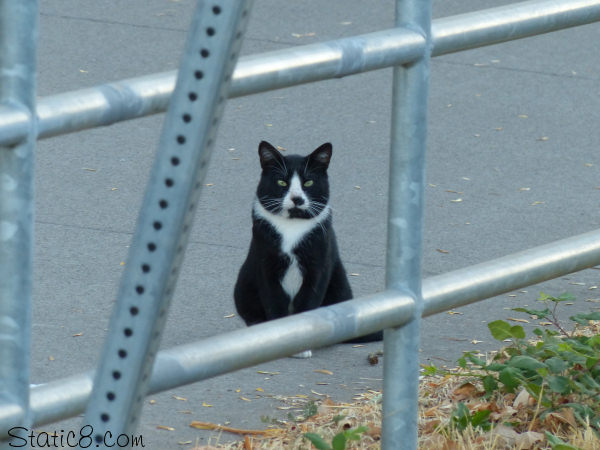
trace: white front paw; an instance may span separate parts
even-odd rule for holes
[[[295,358],[304,359],[313,357],[312,356],[312,352],[311,350],[308,350],[301,352],[290,356],[290,357]]]

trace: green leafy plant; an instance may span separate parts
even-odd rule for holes
[[[475,429],[479,427],[484,431],[489,431],[491,428],[491,424],[488,419],[491,413],[489,410],[483,410],[472,413],[464,403],[460,402],[453,410],[451,414],[451,423],[453,427],[462,432],[470,425]]]
[[[310,400],[306,405],[303,410],[302,415],[304,419],[307,419],[317,414],[318,410],[318,407],[314,400]]]
[[[550,413],[566,408],[571,408],[576,419],[582,426],[588,425],[600,436],[600,335],[588,336],[577,334],[575,331],[579,325],[588,325],[590,320],[600,320],[600,312],[582,313],[569,317],[575,324],[575,330],[570,333],[559,323],[556,309],[560,303],[574,300],[573,296],[566,294],[554,297],[541,293],[538,299],[546,307],[542,309],[514,308],[513,310],[550,322],[555,329],[533,329],[536,341],[527,341],[524,327],[499,320],[488,323],[488,328],[495,339],[510,343],[490,361],[483,359],[475,352],[466,352],[457,362],[463,370],[457,374],[449,371],[443,371],[433,366],[424,366],[425,375],[439,374],[478,377],[488,398],[498,393],[511,393],[524,388],[537,402],[541,421]],[[469,426],[485,428],[490,414],[482,411],[472,414],[465,405],[459,403],[452,413],[452,425],[460,431]],[[554,448],[566,448],[559,441],[547,439]]]
[[[316,433],[304,433],[304,437],[310,441],[318,450],[345,450],[348,441],[359,441],[362,433],[368,431],[368,427],[364,426],[358,426],[360,427],[344,430],[333,437],[331,444],[327,443],[323,437]]]
[[[566,443],[556,436],[548,432],[545,432],[546,437],[548,442],[551,446],[553,450],[581,450],[567,443]]]

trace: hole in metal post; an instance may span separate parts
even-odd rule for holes
[[[161,209],[166,209],[168,207],[168,203],[167,200],[162,199],[159,201],[159,205]]]
[[[138,294],[141,295],[143,294],[145,290],[144,288],[145,287],[141,285],[137,285],[135,289]]]
[[[180,162],[179,158],[177,157],[172,157],[171,160],[171,164],[174,166],[178,166]]]
[[[141,268],[144,273],[149,273],[151,269],[151,266],[147,264],[142,264]]]
[[[124,335],[127,337],[131,337],[133,334],[133,330],[130,328],[125,328],[123,331]]]
[[[204,75],[202,71],[198,70],[197,69],[194,73],[195,78],[198,80],[202,79]]]
[[[116,395],[112,392],[107,392],[106,397],[109,401],[114,401],[116,397]]]
[[[162,223],[159,221],[155,221],[153,224],[153,228],[158,231],[159,230],[162,228]]]
[[[100,417],[103,423],[104,422],[108,422],[110,420],[110,416],[106,413],[102,413]]]
[[[112,374],[113,379],[118,380],[121,378],[121,372],[119,371],[113,371]]]
[[[197,98],[198,98],[196,93],[192,92],[188,93],[188,96],[189,100],[193,102],[197,100]]]
[[[208,49],[203,48],[202,50],[201,48],[200,55],[204,58],[208,58],[210,55],[210,53]]]
[[[139,312],[139,309],[137,307],[133,306],[132,306],[129,311],[132,316],[136,316]]]
[[[214,15],[219,15],[221,12],[221,8],[218,6],[213,6],[212,11]]]
[[[184,115],[183,113],[182,120],[186,123],[187,123],[191,122],[192,118],[190,114],[185,113]]]
[[[147,244],[147,247],[150,252],[154,252],[156,249],[156,244],[155,244],[152,242],[151,242]]]
[[[166,187],[171,187],[175,184],[174,183],[173,179],[169,178],[168,178],[164,180]]]
[[[208,27],[206,30],[206,34],[209,36],[214,36],[215,32],[215,29],[211,27]]]
[[[178,135],[176,139],[179,144],[183,144],[187,141],[186,140],[185,136],[181,135]]]

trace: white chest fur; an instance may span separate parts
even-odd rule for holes
[[[310,219],[289,218],[274,214],[264,208],[257,199],[254,205],[254,211],[257,216],[269,222],[281,237],[281,251],[287,255],[290,259],[290,263],[284,276],[281,281],[282,289],[293,299],[298,292],[302,284],[303,278],[298,262],[293,250],[312,229],[328,218],[330,211],[329,205],[325,208],[316,216]]]
[[[291,261],[283,278],[281,281],[281,285],[283,289],[290,298],[293,299],[301,288],[303,280],[303,277],[298,264],[297,258],[291,254],[287,256],[290,256]],[[292,313],[292,303],[290,303],[289,308],[289,312]]]

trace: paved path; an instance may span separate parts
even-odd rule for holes
[[[594,25],[434,59],[432,65],[424,259],[424,276],[439,274],[599,227],[600,173],[598,110],[600,62],[595,44],[600,40],[600,25]],[[255,147],[263,138],[292,152],[306,153],[327,140],[335,145],[330,172],[335,223],[342,255],[356,296],[383,289],[385,251],[391,69],[351,77],[236,99],[228,103],[189,245],[162,345],[166,348],[243,326],[235,316],[231,292],[237,271],[245,255],[250,235],[250,206],[259,171]],[[161,127],[161,115],[43,141],[38,145],[34,332],[32,382],[39,383],[92,369],[98,356]],[[190,0],[60,1],[42,0],[39,63],[39,95],[43,96],[117,80],[176,68],[194,3]],[[157,395],[146,401],[139,431],[149,449],[188,448],[217,434],[188,428],[190,420],[226,422],[241,428],[263,427],[259,416],[286,417],[276,396],[327,394],[340,401],[348,401],[356,391],[381,387],[382,366],[369,366],[365,355],[382,347],[379,343],[360,348],[343,345],[316,351],[310,360],[284,359]],[[374,31],[392,26],[393,2],[348,0],[286,2],[274,0],[256,0],[243,53],[251,54]],[[568,290],[577,296],[577,304],[564,307],[567,313],[595,305],[584,300],[598,297],[599,271],[590,270],[520,291],[426,320],[423,327],[422,360],[451,365],[463,350],[495,348],[485,322],[516,315],[507,308],[533,304],[540,290],[555,294]],[[505,0],[436,1],[436,18],[509,3]],[[78,429],[81,418],[41,429]],[[334,374],[317,373],[316,369],[327,369]]]

